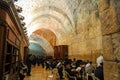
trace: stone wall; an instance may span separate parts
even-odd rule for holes
[[[76,24],[76,33],[75,35],[71,35],[72,37],[72,39],[66,40],[66,43],[69,44],[69,56],[70,58],[74,58],[74,57],[78,59],[89,60],[93,61],[94,63],[96,62],[96,58],[100,55],[103,55],[104,59],[104,79],[107,80],[119,80],[120,78],[120,1],[118,0],[90,0],[92,1],[85,0],[81,0],[80,5],[77,11]]]
[[[103,50],[104,54],[103,55],[105,60],[104,63],[104,75],[105,80],[119,80],[120,78],[120,70],[119,65],[120,67],[119,63],[120,65],[120,21],[119,23],[120,19],[119,17],[120,13],[120,1],[118,0],[99,0],[98,4],[100,15],[101,28],[102,32],[103,40],[102,39],[103,44],[102,42],[103,46]]]
[[[76,13],[74,13],[75,16],[74,17],[76,21],[75,24],[76,25],[75,28],[76,34],[72,36],[72,40],[70,41],[69,42],[69,57],[72,58],[74,57],[79,59],[90,60],[94,62],[96,62],[96,58],[101,54],[102,50],[102,40],[101,25],[100,21],[98,7],[98,3],[97,5],[98,0],[80,0],[79,6],[78,7],[80,8],[77,8]]]

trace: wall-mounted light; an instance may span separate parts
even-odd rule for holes
[[[25,33],[27,33],[27,30],[24,30]]]
[[[22,26],[23,30],[26,30],[27,28],[23,26],[23,28]]]
[[[24,20],[24,16],[23,16],[19,14],[18,13],[18,18],[19,16],[20,20]]]
[[[17,1],[19,0],[15,0],[13,1]]]
[[[19,13],[22,12],[22,8],[20,6],[16,5],[15,6],[16,9]]]
[[[25,22],[22,22],[21,20],[21,25],[24,26],[25,26]]]

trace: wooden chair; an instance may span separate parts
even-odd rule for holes
[[[46,79],[47,80],[54,80],[53,77],[54,77],[52,73],[51,75],[48,75]]]
[[[65,77],[66,80],[70,80],[68,79],[71,78],[75,80],[76,80],[78,79],[74,76],[70,76],[68,72],[66,71],[64,71]]]
[[[58,69],[56,68],[54,68],[51,73],[53,74],[48,75],[46,79],[47,80],[55,80],[59,79]]]
[[[88,76],[90,76],[94,79],[92,80],[101,80],[99,79],[97,77],[96,78],[93,72],[91,75],[87,73],[86,75],[87,79],[88,80]]]
[[[55,68],[52,70],[52,74],[54,75],[55,80],[60,78],[59,75],[58,70],[59,69]]]

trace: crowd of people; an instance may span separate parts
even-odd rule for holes
[[[42,56],[43,57],[39,56],[29,55],[28,56],[26,60],[26,66],[28,67],[23,70],[26,71],[27,75],[27,76],[31,76],[31,68],[32,64],[34,66],[38,65],[36,66],[40,66],[40,65],[47,70],[53,70],[55,67],[58,71],[59,76],[59,80],[64,80],[64,75],[63,71],[67,72],[70,76],[74,76],[77,80],[85,80],[85,77],[88,80],[93,80],[93,76],[91,75],[93,75],[99,79],[100,80],[104,80],[103,71],[103,57],[102,59],[100,55],[100,57],[97,61],[98,66],[93,66],[91,61],[76,60],[75,57],[73,60],[71,59],[66,58],[62,59],[63,58],[59,59],[53,59],[53,57],[49,56],[44,57]],[[74,80],[74,78],[72,78],[68,76],[66,76],[70,79],[68,80]],[[22,76],[22,79],[19,80],[24,80],[24,78],[25,76]]]

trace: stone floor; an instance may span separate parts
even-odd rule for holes
[[[43,66],[35,66],[37,67],[32,67],[31,74],[31,76],[25,76],[25,79],[23,80],[50,80],[52,79],[47,76],[50,76],[52,74],[52,70],[47,70],[44,68],[41,67]],[[65,80],[66,80],[65,76],[64,79]],[[87,79],[82,79],[85,80]],[[54,80],[55,80],[55,79],[54,78]]]
[[[40,66],[35,66],[37,67],[32,67],[31,74],[31,76],[25,76],[25,79],[23,80],[51,80],[46,77],[48,76],[51,74],[51,70],[46,70],[44,69]]]

